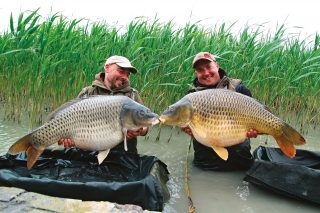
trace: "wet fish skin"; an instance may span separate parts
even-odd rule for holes
[[[227,160],[228,154],[226,147],[232,146],[243,142],[247,136],[247,132],[251,129],[257,130],[258,134],[263,134],[272,135],[275,139],[280,148],[287,156],[291,158],[295,156],[296,152],[294,145],[304,145],[306,142],[302,135],[285,122],[270,112],[267,107],[255,99],[239,93],[224,89],[209,89],[188,94],[184,97],[174,104],[168,107],[159,117],[161,123],[168,125],[183,127],[189,126],[196,140],[205,145],[212,148],[222,159]]]
[[[148,108],[125,96],[92,96],[85,98],[80,98],[72,100],[64,104],[50,114],[44,124],[32,132],[21,138],[10,147],[8,151],[11,154],[17,154],[26,150],[28,156],[27,163],[28,170],[32,167],[45,148],[56,143],[60,138],[69,138],[75,142],[75,146],[82,149],[95,151],[99,151],[98,158],[99,164],[105,159],[110,149],[114,147],[124,140],[127,151],[126,140],[126,136],[127,130],[131,130],[135,131],[143,127],[154,125],[159,122],[158,115],[154,113]]]

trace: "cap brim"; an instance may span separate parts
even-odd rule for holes
[[[195,65],[198,61],[202,60],[206,60],[211,62],[215,61],[213,60],[208,58],[202,57],[204,58],[200,58],[193,62],[192,68],[193,66],[193,69]]]
[[[131,70],[129,71],[135,74],[136,72],[137,74],[137,69],[130,64],[124,63],[116,63],[117,65],[123,68],[127,68]]]

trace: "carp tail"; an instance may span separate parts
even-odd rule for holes
[[[28,169],[32,169],[31,168],[37,160],[40,155],[42,154],[43,150],[39,150],[33,147],[30,141],[30,140],[32,133],[29,134],[21,138],[16,142],[9,148],[8,153],[13,155],[26,151],[27,157],[27,165]]]
[[[31,133],[21,138],[17,141],[10,147],[8,151],[10,155],[11,154],[14,155],[28,150],[28,148],[32,146],[30,141]]]
[[[283,130],[282,134],[280,136],[276,136],[275,139],[280,148],[288,157],[292,158],[295,156],[296,152],[294,145],[302,145],[306,144],[306,142],[302,135],[289,125],[285,123],[284,124],[282,130]]]

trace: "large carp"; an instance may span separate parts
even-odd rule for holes
[[[228,151],[224,148],[238,144],[244,141],[247,136],[247,132],[251,129],[257,130],[258,134],[265,134],[272,135],[281,149],[287,156],[291,158],[295,156],[296,152],[294,145],[302,145],[306,143],[305,139],[293,128],[285,122],[270,112],[265,105],[250,97],[236,92],[224,89],[209,89],[188,94],[180,100],[166,109],[159,117],[161,123],[168,125],[183,127],[189,126],[196,140],[206,146],[211,147],[222,159],[227,160],[228,156]]]
[[[80,98],[72,100],[64,104],[47,116],[47,121],[41,126],[27,135],[21,138],[10,147],[8,152],[11,154],[16,154],[20,152],[26,151],[27,155],[27,166],[29,170],[32,167],[45,148],[55,143],[62,138],[69,138],[75,142],[75,146],[82,149],[95,151],[99,151],[98,158],[99,164],[105,159],[108,154],[110,149],[114,147],[124,140],[125,150],[127,150],[126,137],[127,130],[137,130],[143,127],[154,125],[159,122],[158,115],[152,112],[146,107],[125,96],[92,96],[87,98]]]

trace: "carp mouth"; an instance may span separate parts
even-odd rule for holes
[[[169,118],[165,118],[168,117],[163,115],[161,117],[160,115],[158,119],[160,123],[161,122],[163,124],[169,124],[169,125],[174,123],[174,124],[176,123],[171,121],[173,120]]]
[[[163,116],[160,116],[158,119],[159,122],[164,123],[167,121],[165,120],[167,119],[163,118]]]
[[[190,123],[193,118],[194,109],[193,108],[191,102],[187,99],[181,99],[181,100],[172,105],[169,106],[159,117],[160,122],[167,125],[173,126],[177,126],[181,127],[186,126]]]
[[[160,119],[158,118],[154,118],[152,122],[151,123],[152,126],[157,124],[160,123]]]
[[[175,120],[167,116],[162,115],[157,119],[163,124],[174,126],[178,126],[180,127],[187,126],[189,122],[186,123],[178,120]]]

